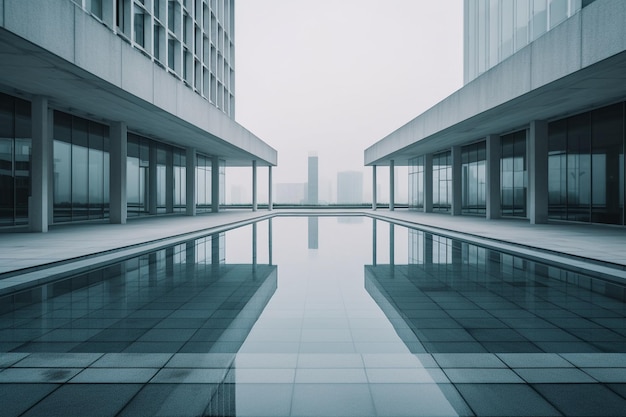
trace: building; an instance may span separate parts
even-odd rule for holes
[[[318,161],[318,157],[316,153],[310,152],[308,159],[308,171],[307,194],[307,204],[318,204],[319,200],[319,180]]]
[[[365,164],[373,167],[374,179],[377,166],[409,165],[409,207],[415,210],[444,212],[454,215],[473,214],[489,218],[520,217],[536,223],[558,220],[624,225],[624,162],[626,82],[626,29],[623,24],[626,18],[626,2],[615,0],[540,0],[524,2],[465,0],[465,85],[450,96],[365,150]]]
[[[280,204],[303,204],[307,195],[306,190],[306,183],[276,183],[276,192],[275,201]]]
[[[247,166],[252,168],[252,181],[256,192],[256,166],[274,166],[277,162],[277,152],[234,120],[235,97],[234,46],[234,0],[42,0],[24,1],[0,0],[0,178],[0,227],[27,225],[34,231],[47,231],[49,224],[108,218],[111,223],[125,223],[128,217],[178,212],[192,215],[204,211],[217,211],[224,198],[224,176],[226,166]]]
[[[363,173],[356,171],[337,172],[337,204],[361,204],[364,202],[363,195]]]

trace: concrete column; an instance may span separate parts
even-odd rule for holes
[[[372,165],[372,176],[373,180],[372,185],[372,209],[375,210],[377,209],[377,184],[376,165]]]
[[[548,125],[546,121],[539,120],[531,121],[528,137],[528,203],[528,213],[531,224],[535,224],[546,223],[548,219]]]
[[[116,224],[125,224],[127,219],[127,192],[126,187],[127,175],[126,171],[127,165],[127,127],[125,122],[114,122],[110,127],[110,222]]]
[[[219,157],[213,156],[211,159],[212,168],[211,173],[211,198],[212,212],[216,213],[219,212],[220,194],[220,185],[219,164]]]
[[[186,215],[191,216],[196,216],[196,203],[197,199],[196,192],[196,148],[187,148],[186,151]]]
[[[157,147],[155,143],[150,143],[149,154],[148,181],[148,210],[149,214],[153,215],[157,214]]]
[[[48,232],[49,196],[48,176],[49,168],[52,163],[52,151],[50,131],[49,125],[50,123],[47,98],[38,96],[33,99],[31,106],[32,134],[32,153],[31,176],[32,195],[29,201],[29,205],[28,209],[30,230],[34,232]]]
[[[372,219],[372,265],[376,266],[377,262],[377,221],[376,219]]]
[[[394,205],[395,197],[395,164],[394,160],[390,160],[389,183],[389,210],[392,211],[395,209],[395,203]]]
[[[272,165],[268,166],[268,209],[269,211],[273,210],[273,196],[272,171]]]
[[[174,208],[174,183],[173,154],[172,150],[168,150],[166,154],[166,213],[172,213]]]
[[[255,212],[257,211],[257,161],[253,159],[252,164],[252,211]]]
[[[272,245],[273,235],[273,229],[272,218],[269,218],[268,221],[268,261],[269,265],[273,265],[273,249]]]
[[[425,154],[424,157],[424,212],[428,213],[433,211],[433,154]]]
[[[501,186],[500,175],[501,143],[499,135],[490,135],[486,137],[486,213],[486,219],[496,219],[501,217]]]
[[[49,180],[47,181],[48,187],[48,225],[54,224],[54,163],[53,159],[54,155],[53,149],[54,131],[54,111],[49,108],[48,111],[48,134],[50,146],[49,155],[48,172],[48,176]]]
[[[451,214],[455,216],[461,215],[462,209],[462,192],[463,188],[462,179],[462,171],[461,150],[461,146],[454,146],[451,148],[452,170],[452,195]]]

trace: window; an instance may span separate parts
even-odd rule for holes
[[[433,155],[433,211],[438,212],[448,212],[451,210],[452,194],[452,177],[451,152],[448,151]]]
[[[144,10],[139,6],[135,5],[134,20],[134,39],[137,44],[143,48],[145,48],[145,27]]]
[[[420,156],[409,160],[409,209],[423,209],[424,205],[424,163],[425,156]]]
[[[486,214],[486,168],[485,164],[486,158],[486,142],[479,142],[462,148],[461,152],[462,168],[461,166],[462,180],[462,213],[467,214]]]
[[[526,217],[526,174],[526,130],[506,135],[501,137],[501,144],[502,148],[501,159],[501,207],[503,216],[507,216]]]

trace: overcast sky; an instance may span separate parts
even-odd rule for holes
[[[321,179],[335,180],[337,171],[360,170],[365,171],[366,189],[370,189],[371,169],[363,166],[364,149],[398,128],[462,86],[462,0],[235,0],[236,94],[236,120],[278,151],[278,167],[273,169],[274,182],[306,182],[306,162],[309,151],[316,151],[319,157]]]

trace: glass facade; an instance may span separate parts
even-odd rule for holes
[[[463,147],[461,151],[462,169],[462,214],[486,214],[486,143],[483,141]]]
[[[186,158],[184,150],[134,134],[128,132],[127,171],[127,212],[129,217],[185,211],[186,207]],[[152,164],[156,165],[155,170],[156,194],[155,198],[156,206],[152,214],[150,207],[150,168]],[[151,162],[151,156],[156,158]]]
[[[433,211],[438,212],[450,212],[452,200],[452,162],[451,151],[447,151],[433,155]]]
[[[31,146],[31,104],[27,101],[0,93],[0,226],[8,226],[28,224],[28,199],[30,192]]]
[[[465,0],[466,20],[465,28],[466,50],[464,65],[464,78],[466,84],[561,23],[594,0]]]
[[[409,160],[409,209],[423,209],[424,205],[424,156],[420,156]]]
[[[502,216],[507,216],[526,217],[527,209],[527,171],[526,148],[526,129],[512,134],[505,135],[501,137],[501,211]]]
[[[53,195],[53,208],[54,222],[64,222],[107,218],[109,214],[109,130],[108,126],[58,111],[54,111],[53,153],[54,162]]]
[[[211,177],[212,171],[212,162],[210,158],[202,155],[197,155],[196,176],[196,209],[198,213],[203,212],[211,212],[212,181]]]
[[[192,90],[234,119],[235,95],[234,63],[235,59],[234,36],[234,0],[93,0],[72,0],[87,12],[111,28],[116,28],[115,33],[183,82]]]
[[[624,103],[619,103],[553,122],[549,124],[548,188],[549,192],[549,217],[554,219],[624,225]]]

